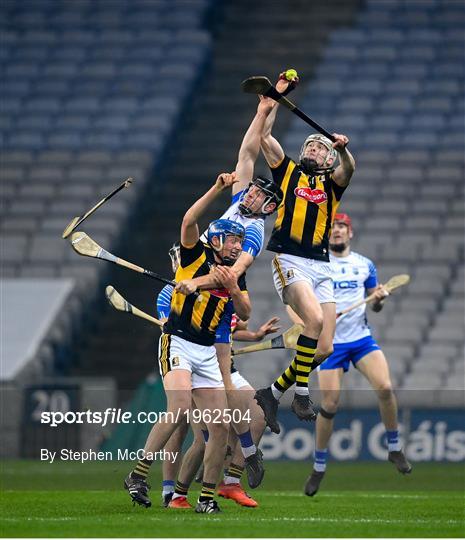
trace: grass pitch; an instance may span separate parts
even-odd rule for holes
[[[82,464],[58,462],[52,465],[37,462],[9,461],[2,463],[1,486],[1,533],[3,537],[246,537],[458,537],[465,536],[464,515],[464,469],[462,464],[417,464],[411,476],[403,477],[388,463],[330,464],[321,490],[314,499],[302,495],[302,488],[311,466],[307,463],[267,463],[263,486],[251,493],[261,506],[255,509],[241,508],[231,501],[219,500],[223,513],[215,515],[197,515],[191,510],[167,510],[160,506],[160,471],[155,466],[150,478],[153,506],[149,509],[132,506],[127,493],[122,488],[123,480],[132,464],[117,462],[103,462]],[[198,493],[197,484],[188,497],[194,504]]]

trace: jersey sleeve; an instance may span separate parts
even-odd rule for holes
[[[200,238],[195,245],[191,247],[186,247],[181,244],[180,249],[180,267],[185,268],[191,264],[199,258],[204,252],[204,246]]]
[[[344,193],[348,186],[342,187],[337,184],[333,179],[332,174],[329,176],[331,182],[332,190],[337,201],[340,201],[342,197],[343,193]]]
[[[243,273],[238,279],[238,283],[239,289],[243,292],[247,292],[247,287],[245,273]]]
[[[364,283],[365,289],[370,289],[375,288],[378,284],[377,272],[376,267],[372,261],[368,259],[367,259],[369,274]]]
[[[264,221],[260,219],[256,221],[252,224],[246,227],[246,231],[244,241],[242,247],[242,251],[246,252],[255,258],[259,255],[262,250],[264,242]]]
[[[275,167],[270,167],[271,173],[272,171],[273,181],[280,186],[281,186],[285,176],[286,171],[291,160],[292,159],[288,156],[286,154],[282,161]]]
[[[160,292],[158,296],[156,305],[157,309],[157,314],[158,318],[168,318],[170,313],[172,296],[174,289],[174,287],[170,285],[166,285]]]

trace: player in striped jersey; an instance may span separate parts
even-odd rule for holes
[[[199,410],[223,410],[227,407],[226,396],[214,346],[216,330],[229,300],[233,300],[234,308],[240,317],[247,321],[251,308],[243,275],[239,280],[229,267],[240,256],[245,231],[243,226],[229,220],[216,220],[210,224],[207,237],[208,245],[203,244],[200,239],[198,221],[219,194],[234,183],[234,175],[224,173],[219,175],[213,187],[197,201],[185,214],[181,229],[180,264],[176,274],[177,281],[209,273],[212,266],[221,265],[218,269],[221,282],[221,289],[200,292],[198,299],[193,295],[187,296],[177,291],[173,292],[170,315],[164,326],[159,348],[159,363],[168,402],[166,419],[155,424],[148,437],[144,450],[145,457],[139,461],[134,469],[125,480],[125,485],[133,501],[144,506],[151,506],[146,479],[152,462],[151,455],[162,449],[181,421],[183,415],[190,410],[192,398]],[[227,425],[222,417],[207,424],[210,440],[205,451],[205,473],[200,496],[196,508],[198,513],[215,513],[220,510],[213,498],[226,447]],[[256,448],[254,454],[248,456],[259,470],[262,463]]]
[[[392,390],[388,364],[383,353],[373,338],[366,317],[366,303],[362,305],[338,319],[335,332],[334,351],[319,367],[319,384],[322,394],[321,405],[316,424],[315,460],[312,473],[305,484],[305,493],[310,496],[315,495],[325,474],[329,440],[333,430],[333,419],[337,411],[343,374],[348,371],[351,363],[363,374],[377,394],[381,416],[386,429],[388,449],[388,458],[402,474],[411,473],[412,468],[402,451],[399,440],[396,398]],[[382,309],[384,300],[388,294],[378,282],[376,268],[372,261],[350,249],[350,241],[353,235],[350,217],[346,214],[339,213],[335,216],[330,239],[330,258],[334,273],[334,288],[338,313],[374,292],[375,298],[371,306],[376,313]]]
[[[218,488],[218,494],[223,497],[232,499],[244,506],[254,507],[258,505],[240,486],[240,480],[244,467],[244,458],[234,430],[230,430],[227,455],[231,457],[225,469],[224,479]],[[164,461],[162,467],[162,498],[165,508],[169,505],[175,491],[175,480],[178,475],[181,461],[180,457],[183,443],[188,431],[187,423],[183,422],[176,430],[170,438],[164,449],[172,455],[178,456],[174,462]],[[254,441],[259,442],[265,427],[263,416],[252,399],[254,390],[246,380],[239,373],[231,359],[229,372],[231,381],[235,389],[241,391],[239,395],[241,399],[243,412],[251,406],[252,433]],[[255,332],[248,329],[248,324],[233,314],[231,320],[231,332],[238,341],[261,341],[266,335],[276,332],[280,328],[274,325],[280,320],[274,316],[265,323]],[[175,288],[171,285],[166,285],[160,292],[157,298],[157,317],[164,321],[168,318],[170,312],[172,295]],[[208,435],[198,433],[197,440],[193,442],[195,446],[190,453],[190,458],[195,464],[190,469],[195,472],[197,468],[195,462],[203,458],[204,442]],[[177,241],[169,251],[173,272],[176,273],[180,259],[180,245]],[[177,498],[171,507],[186,507],[187,496],[183,494],[183,498]],[[188,477],[182,477],[183,485],[190,485],[194,472]],[[217,340],[221,339],[223,330],[218,330],[217,335]]]
[[[308,385],[309,374],[331,353],[336,317],[331,268],[329,261],[328,242],[332,221],[342,196],[349,183],[355,168],[354,159],[347,149],[348,139],[345,135],[333,134],[335,143],[321,135],[311,135],[305,140],[297,163],[285,154],[280,144],[271,134],[277,108],[275,106],[268,118],[262,137],[262,151],[273,175],[273,179],[282,188],[284,200],[279,209],[271,237],[266,249],[276,252],[273,262],[273,276],[276,289],[282,301],[293,309],[303,322],[304,328],[297,342],[295,358],[282,375],[269,387],[258,390],[255,397],[263,409],[267,423],[273,432],[280,433],[277,417],[278,402],[283,393],[296,381],[296,386],[292,409],[301,420],[312,420],[316,418],[309,396]],[[336,167],[337,156],[340,163]]]

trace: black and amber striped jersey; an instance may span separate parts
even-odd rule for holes
[[[202,345],[214,345],[216,330],[225,311],[226,305],[231,298],[227,289],[221,288],[209,290],[199,291],[199,296],[191,295],[187,296],[176,291],[173,291],[170,314],[164,326],[164,333],[176,335],[188,341]],[[216,264],[212,248],[199,240],[191,249],[181,245],[180,252],[180,265],[175,276],[176,281],[195,278],[210,273],[211,268]],[[238,280],[238,285],[241,291],[246,292],[245,273]]]
[[[335,183],[330,172],[324,175],[310,176],[304,173],[290,157],[286,156],[277,166],[271,169],[274,181],[280,186],[283,192],[284,198],[277,212],[277,216],[267,249],[271,251],[324,261],[329,261],[329,239],[332,221],[346,187],[341,187]]]

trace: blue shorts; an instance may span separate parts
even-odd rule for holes
[[[216,334],[215,343],[231,343],[231,329],[232,313],[226,312],[223,316],[216,330]]]
[[[376,350],[380,350],[380,348],[371,335],[349,343],[334,344],[334,351],[319,367],[320,370],[328,370],[342,368],[346,372],[349,370],[350,362],[355,366],[358,361],[371,352]]]

